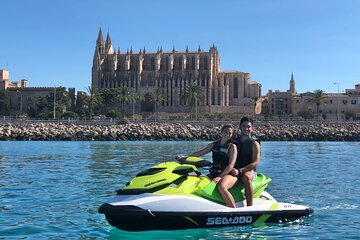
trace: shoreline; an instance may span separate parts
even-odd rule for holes
[[[28,123],[0,123],[0,141],[149,141],[153,140],[158,141],[212,141],[219,138],[219,134],[222,124],[210,126],[208,125],[180,123],[142,123],[116,124],[110,125],[106,124],[102,125],[95,124],[85,125],[70,123],[46,123],[42,122],[38,123]],[[267,124],[254,125],[256,135],[260,141],[360,141],[360,123],[337,123],[285,124]]]

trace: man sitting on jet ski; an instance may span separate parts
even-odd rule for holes
[[[234,167],[239,167],[236,165],[237,153],[237,147],[232,141],[234,131],[234,127],[229,124],[225,124],[221,129],[221,137],[220,139],[210,143],[204,148],[189,155],[192,156],[199,157],[208,153],[212,150],[213,165],[210,171],[209,177],[216,183],[219,191],[224,200],[225,204],[229,207],[236,208],[235,202],[233,197],[229,191],[237,182],[238,178],[230,174]]]
[[[246,198],[247,206],[253,206],[253,191],[252,180],[256,178],[256,169],[260,162],[260,143],[258,139],[252,136],[253,130],[253,120],[248,117],[243,117],[240,121],[240,129],[241,133],[239,137],[235,139],[235,143],[237,147],[237,153],[236,168],[232,169],[231,174],[238,177],[243,183],[245,188],[245,194]]]

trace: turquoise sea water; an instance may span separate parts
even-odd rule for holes
[[[204,146],[208,142],[0,142],[0,239],[212,239],[360,239],[360,142],[262,142],[262,159],[259,170],[274,180],[269,185],[268,190],[277,200],[311,206],[315,211],[312,216],[291,224],[276,224],[258,228],[249,226],[208,229],[197,229],[173,231],[126,232],[110,227],[103,215],[97,214],[97,208],[138,172],[160,162],[171,160],[177,155],[187,154]],[[209,154],[205,158],[210,160]]]

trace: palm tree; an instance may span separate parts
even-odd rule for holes
[[[92,119],[93,115],[93,111],[94,105],[101,102],[102,100],[100,95],[98,89],[94,88],[90,86],[89,86],[85,89],[88,91],[89,97],[89,103],[88,108],[89,114],[89,118]]]
[[[158,111],[159,103],[164,100],[165,100],[165,96],[163,92],[160,88],[155,88],[152,94],[152,100],[154,103],[155,110],[156,116],[157,119],[158,117]]]
[[[125,117],[125,105],[130,99],[129,91],[128,87],[122,86],[124,87],[121,87],[117,88],[117,98],[122,105],[122,116]]]
[[[132,104],[132,117],[134,122],[135,118],[134,120],[135,111],[135,104],[138,102],[140,102],[144,100],[145,99],[143,93],[141,92],[130,91],[129,96],[129,102],[133,103]]]
[[[318,89],[314,91],[311,100],[310,98],[310,102],[314,103],[316,104],[317,114],[317,119],[319,116],[319,111],[320,105],[326,104],[326,101],[327,97],[324,91],[319,89]]]
[[[257,97],[253,97],[252,96],[251,101],[254,105],[254,117],[256,113],[256,109],[257,103],[259,99],[259,97],[255,96]]]
[[[201,87],[195,83],[191,83],[190,85],[186,86],[185,91],[182,97],[186,100],[190,102],[190,115],[192,115],[192,110],[193,104],[195,107],[195,120],[198,120],[198,111],[197,107],[200,102],[204,100],[205,97]]]
[[[106,114],[110,111],[109,110],[113,109],[117,102],[118,94],[118,93],[117,89],[111,88],[105,88],[99,90],[99,94],[101,97],[103,105],[102,113],[105,114]]]

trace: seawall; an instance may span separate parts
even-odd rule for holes
[[[201,140],[210,141],[219,138],[219,132],[222,124],[211,126],[205,125],[174,123],[161,123],[113,124],[101,125],[97,124],[91,125],[85,125],[69,123],[0,123],[0,140],[39,141],[137,141],[152,140],[175,141],[190,141]],[[320,123],[314,124],[263,124],[255,126],[255,132],[257,137],[262,141],[360,141],[360,123],[330,123],[328,124]]]

